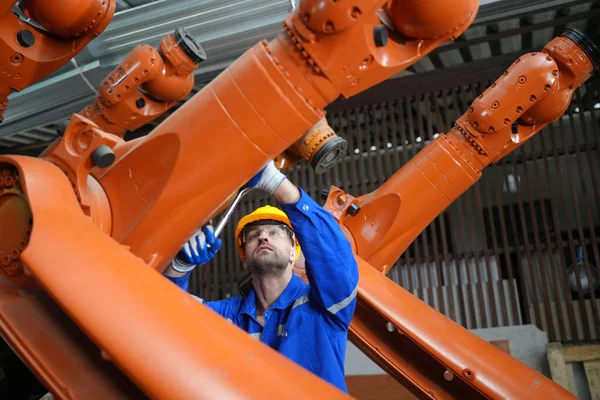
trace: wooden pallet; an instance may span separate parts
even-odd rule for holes
[[[573,394],[578,395],[573,374],[572,363],[582,362],[583,364],[592,400],[600,400],[600,345],[596,344],[571,346],[567,346],[563,347],[561,343],[550,343],[547,347],[547,355],[552,379]]]

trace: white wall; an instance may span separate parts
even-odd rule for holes
[[[549,370],[546,356],[547,334],[532,325],[516,326],[472,330],[471,332],[487,341],[498,340],[509,340],[511,355],[535,370],[549,377]],[[355,346],[352,343],[348,342],[345,367],[347,376],[360,375],[372,375],[385,374],[385,372],[366,356]]]

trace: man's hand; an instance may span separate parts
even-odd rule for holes
[[[287,179],[287,177],[274,166],[274,162],[270,161],[267,165],[252,178],[244,187],[245,188],[252,187],[260,189],[274,196],[275,200],[281,204],[294,203],[298,201],[301,195],[299,189]]]
[[[272,195],[286,178],[286,176],[282,173],[274,166],[274,162],[270,161],[267,165],[252,178],[246,183],[245,188],[256,187],[254,188],[260,189],[266,192],[270,195]]]
[[[172,262],[172,268],[179,273],[186,273],[190,271],[198,265],[202,265],[211,260],[222,246],[222,240],[215,237],[213,226],[207,225],[190,238],[185,244]]]

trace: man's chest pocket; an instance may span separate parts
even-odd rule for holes
[[[309,310],[305,310],[309,312],[291,312],[286,322],[278,326],[278,351],[302,366],[312,371],[316,371],[320,368],[320,364],[316,350],[317,331],[318,315],[313,315]]]

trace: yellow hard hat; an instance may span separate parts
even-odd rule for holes
[[[238,222],[235,232],[239,255],[242,260],[245,258],[245,250],[242,241],[242,232],[245,227],[250,224],[259,221],[273,221],[282,223],[289,227],[290,230],[294,231],[288,217],[283,211],[276,207],[268,205],[256,209],[256,210],[245,216]],[[294,237],[296,248],[296,261],[299,258],[301,250],[300,246],[294,235]]]

